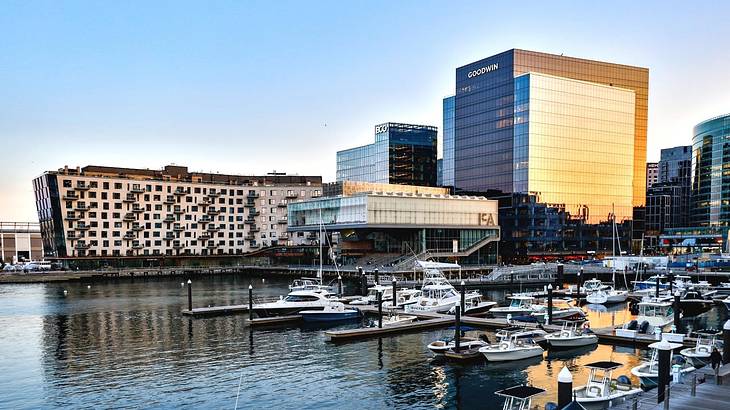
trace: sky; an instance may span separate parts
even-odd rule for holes
[[[261,174],[272,171],[323,176],[325,181],[334,181],[337,150],[373,142],[373,125],[389,121],[435,125],[442,129],[442,97],[454,94],[455,68],[514,47],[650,68],[648,160],[658,160],[660,148],[691,144],[692,127],[703,119],[730,112],[730,48],[726,45],[730,35],[730,3],[623,1],[600,2],[338,1],[289,1],[124,2],[3,0],[0,9],[0,221],[37,221],[31,180],[45,171],[91,164],[159,169],[167,164],[187,165],[193,171],[247,174]]]

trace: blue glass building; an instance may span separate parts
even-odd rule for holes
[[[443,151],[442,180],[440,186],[454,186],[454,134],[455,102],[455,96],[451,96],[443,99],[443,135],[442,139],[443,143]]]
[[[337,152],[337,166],[336,181],[357,181],[408,185],[437,186],[437,128],[432,126],[395,123],[386,123],[375,126],[375,143]]]
[[[730,226],[730,180],[726,175],[727,170],[730,166],[730,146],[727,142],[730,138],[730,114],[707,119],[694,127],[692,150],[692,198],[691,221],[693,226]]]

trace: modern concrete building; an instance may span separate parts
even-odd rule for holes
[[[659,181],[659,164],[656,162],[647,162],[646,167],[646,185],[647,189],[651,187]]]
[[[43,244],[40,227],[38,223],[28,222],[0,222],[0,262],[11,264],[23,261],[38,261],[43,259]]]
[[[136,258],[184,256],[240,255],[269,246],[306,242],[304,235],[292,237],[287,231],[287,205],[293,201],[321,197],[321,177],[288,175],[275,173],[261,176],[245,176],[189,172],[187,167],[170,165],[158,170],[94,166],[73,169],[65,168],[45,173],[33,181],[40,224],[46,256],[56,258],[110,258],[127,257]]]

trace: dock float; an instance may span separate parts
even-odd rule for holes
[[[331,342],[337,342],[357,340],[374,337],[387,336],[413,331],[445,327],[453,323],[453,318],[436,318],[434,319],[420,320],[415,322],[392,325],[380,328],[376,327],[352,329],[335,331],[326,331],[325,334]]]
[[[219,306],[203,307],[193,308],[192,310],[186,309],[182,310],[182,314],[188,316],[196,317],[209,316],[226,315],[246,313],[248,312],[248,305],[228,305],[226,306]]]
[[[302,319],[302,315],[291,315],[287,316],[279,316],[260,318],[246,319],[244,323],[252,327],[263,326],[271,326],[291,324],[300,322]]]

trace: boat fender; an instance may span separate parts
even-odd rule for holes
[[[643,321],[639,326],[638,330],[640,334],[641,333],[646,333],[648,329],[649,325],[649,322],[647,321]]]
[[[623,384],[630,385],[631,383],[631,381],[629,377],[625,375],[620,375],[616,380],[618,384]]]
[[[557,404],[553,402],[549,402],[545,404],[545,410],[559,410]]]
[[[637,320],[631,320],[628,324],[626,328],[628,330],[636,330],[638,326],[638,324]]]

